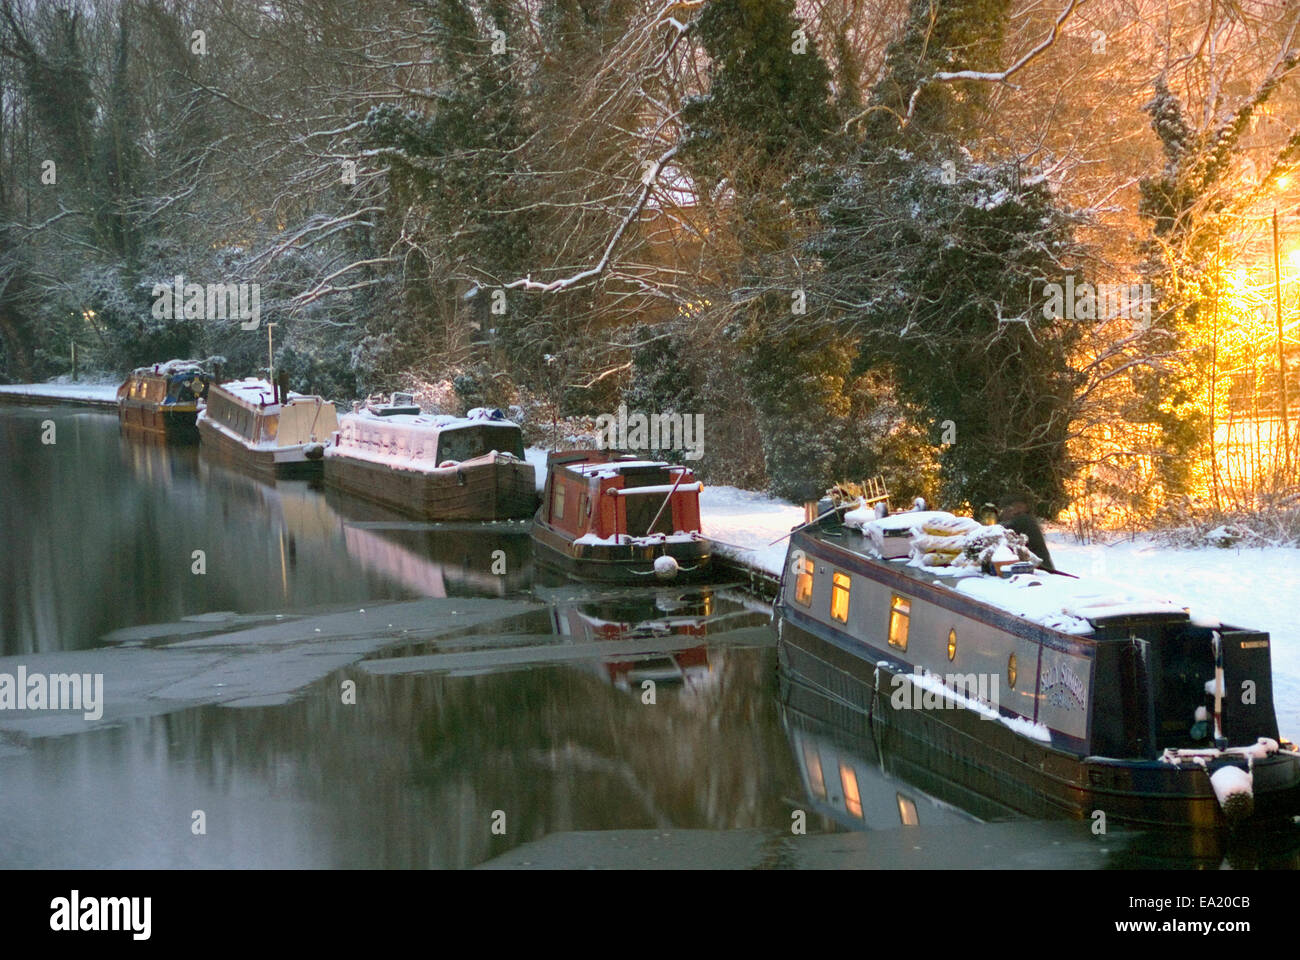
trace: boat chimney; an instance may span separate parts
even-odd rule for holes
[[[286,371],[282,370],[277,373],[276,379],[277,403],[283,403],[287,401],[288,391],[288,375]]]

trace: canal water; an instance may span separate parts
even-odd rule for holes
[[[0,407],[0,674],[102,674],[101,717],[81,711],[0,710],[0,867],[968,867],[1295,866],[1300,843],[1293,836],[1226,842],[1123,833],[1095,835],[1083,824],[1019,820],[916,775],[916,758],[884,756],[790,692],[779,673],[767,606],[733,586],[601,588],[568,582],[534,565],[526,523],[421,524],[301,481],[267,484],[213,464],[197,449],[120,438],[115,416],[76,408]]]

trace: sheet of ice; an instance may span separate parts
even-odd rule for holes
[[[459,597],[375,604],[362,608],[307,615],[295,615],[160,646],[114,647],[0,658],[0,673],[16,674],[19,664],[30,674],[84,673],[103,674],[103,717],[87,721],[83,713],[0,709],[0,739],[67,735],[206,703],[234,707],[259,706],[285,702],[335,671],[387,647],[432,638],[483,623],[517,616],[538,606],[530,601]],[[193,625],[183,620],[174,633],[183,637]],[[148,631],[155,636],[167,634],[161,626]]]
[[[0,385],[1,392],[37,397],[48,397],[72,400],[104,401],[115,402],[119,383],[90,384],[86,383],[43,383],[39,384],[22,384]]]

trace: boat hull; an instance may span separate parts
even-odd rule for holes
[[[576,579],[610,583],[649,585],[660,581],[654,571],[655,560],[662,556],[670,556],[679,564],[679,571],[667,582],[680,583],[706,583],[712,578],[711,543],[706,539],[645,545],[631,544],[579,544],[542,520],[540,516],[534,519],[532,534],[537,562],[553,567]]]
[[[197,409],[193,407],[178,409],[153,403],[125,400],[118,403],[119,422],[122,430],[129,435],[142,435],[177,443],[198,443],[200,438],[196,423]]]
[[[923,709],[898,708],[890,701],[901,688],[900,703],[914,705],[910,674],[889,662],[890,655],[854,639],[797,623],[777,611],[779,660],[784,700],[797,697],[801,685],[835,707],[841,726],[847,716],[860,735],[870,737],[883,752],[908,759],[912,778],[936,780],[964,792],[983,808],[1009,810],[1035,818],[1097,819],[1097,811],[1104,813],[1106,823],[1149,828],[1219,829],[1228,826],[1205,769],[1189,762],[1178,766],[1156,760],[1124,760],[1079,756],[1017,733],[1008,725],[973,710],[958,707]],[[1300,811],[1300,756],[1285,752],[1254,762],[1254,816],[1238,827],[1284,823]]]
[[[202,444],[201,450],[206,455],[263,479],[272,481],[278,478],[312,478],[322,476],[323,458],[310,459],[300,456],[298,448],[260,449],[251,447],[235,439],[207,420],[201,418],[198,422],[198,429]]]
[[[473,464],[451,471],[428,472],[395,469],[386,465],[344,455],[331,455],[325,458],[324,477],[326,485],[345,493],[380,504],[403,514],[424,520],[494,520],[523,519],[532,516],[537,502],[534,469],[531,464],[515,460]]]

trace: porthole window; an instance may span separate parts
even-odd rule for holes
[[[947,655],[950,662],[954,660],[957,647],[957,641],[955,629],[950,629],[948,636],[947,649]]]
[[[1008,667],[1008,679],[1010,687],[1014,689],[1016,685],[1017,677],[1017,659],[1014,652],[1009,656]]]

